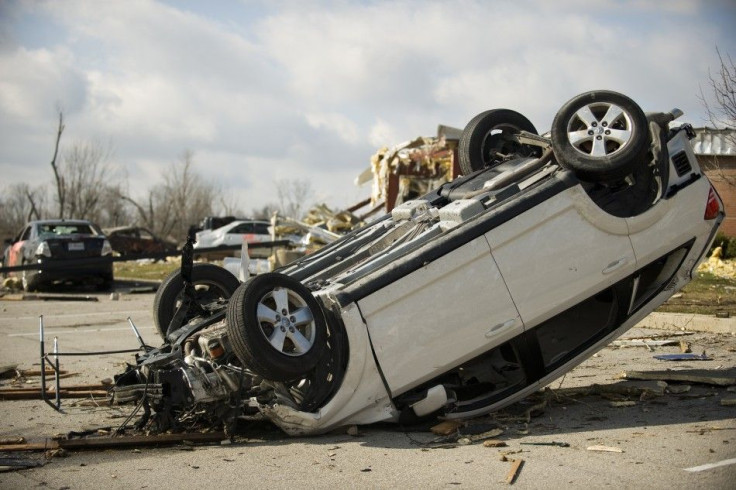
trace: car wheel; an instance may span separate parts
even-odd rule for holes
[[[35,277],[36,275],[30,270],[23,270],[21,273],[21,279],[23,290],[29,292],[33,292],[38,290],[38,282]],[[28,265],[28,263],[24,260],[20,265]]]
[[[309,290],[297,280],[280,273],[266,273],[258,276],[240,286],[232,296],[227,312],[227,330],[234,351],[243,364],[262,377],[274,381],[289,381],[305,375],[317,365],[326,343],[326,323],[322,309]]]
[[[98,291],[108,291],[112,288],[113,282],[113,278],[109,276],[105,275],[100,277],[102,282],[96,285],[97,292]]]
[[[557,113],[552,124],[552,147],[558,162],[563,166],[573,171],[579,179],[589,182],[608,182],[620,180],[633,172],[637,165],[644,164],[650,142],[646,116],[639,106],[627,96],[611,91],[592,91],[580,95],[567,102]]]
[[[501,161],[499,154],[505,155],[514,154],[521,156],[538,156],[538,149],[527,145],[523,145],[505,138],[510,134],[518,133],[522,130],[537,134],[536,128],[525,116],[512,110],[504,109],[494,109],[479,114],[470,121],[464,129],[460,139],[458,152],[460,169],[465,176],[483,168],[491,166]]]
[[[224,268],[210,264],[199,263],[192,266],[192,281],[195,288],[195,299],[200,304],[211,303],[221,299],[229,299],[240,283],[237,278]],[[170,274],[163,282],[157,291],[154,300],[153,307],[154,325],[160,336],[165,339],[167,330],[177,309],[182,303],[184,288],[184,284],[180,268]]]

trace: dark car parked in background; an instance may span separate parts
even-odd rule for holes
[[[109,289],[113,281],[113,273],[112,262],[98,261],[87,261],[90,263],[80,263],[75,260],[111,256],[112,248],[102,231],[93,223],[83,220],[44,220],[29,222],[12,241],[4,255],[4,266],[10,267],[38,263],[39,269],[25,270],[11,274],[18,274],[22,279],[23,288],[27,291],[33,291],[58,282],[86,282],[93,283],[101,290]]]
[[[141,227],[127,226],[105,229],[104,231],[114,251],[122,255],[135,254],[165,252],[177,250],[177,244],[172,241],[164,240],[154,235],[150,230]]]

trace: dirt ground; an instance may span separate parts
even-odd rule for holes
[[[0,466],[9,471],[0,473],[0,488],[173,488],[240,488],[244,486],[286,488],[368,487],[372,488],[417,487],[437,488],[505,486],[516,460],[521,460],[513,485],[520,488],[583,488],[610,486],[649,488],[732,488],[736,477],[736,384],[727,384],[736,377],[736,332],[720,333],[633,328],[622,339],[675,340],[673,346],[609,346],[541,392],[501,412],[469,421],[445,438],[429,431],[439,420],[408,428],[388,424],[340,429],[324,436],[292,439],[264,421],[240,427],[237,438],[206,444],[181,443],[165,447],[129,447],[121,449],[52,452],[1,452]],[[138,346],[126,319],[130,316],[150,344],[155,340],[150,310],[154,294],[129,294],[123,286],[116,301],[108,294],[78,293],[79,299],[88,296],[98,301],[0,301],[0,365],[16,365],[19,370],[39,369],[39,315],[43,315],[47,351],[57,336],[62,353],[134,348]],[[50,440],[54,435],[90,429],[119,427],[133,407],[112,408],[85,400],[66,399],[59,414],[39,400],[0,401],[0,439],[23,437],[29,442]],[[120,372],[132,354],[117,354],[105,357],[64,357],[61,368],[75,374],[61,381],[61,386],[95,384]],[[622,372],[690,376],[691,382],[621,381]],[[681,353],[680,340],[710,360],[673,362],[654,359],[655,355]],[[0,389],[39,387],[39,376],[0,379]],[[483,445],[489,437],[505,447]],[[727,378],[725,386],[714,385],[714,378]]]

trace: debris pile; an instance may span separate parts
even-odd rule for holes
[[[736,278],[736,260],[731,259],[723,260],[722,257],[722,247],[716,247],[708,260],[703,262],[698,268],[698,272],[706,272],[714,275],[720,277],[732,279]]]
[[[371,157],[370,172],[366,171],[355,182],[361,184],[372,180],[371,205],[375,206],[385,203],[387,211],[404,202],[423,195],[442,184],[451,181],[457,173],[454,169],[455,164],[454,149],[456,142],[447,139],[443,134],[437,137],[418,137],[390,148],[384,147]]]

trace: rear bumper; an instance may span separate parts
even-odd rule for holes
[[[104,280],[112,280],[113,276],[113,263],[109,263],[75,264],[76,261],[70,260],[46,259],[38,259],[39,269],[30,271],[34,276],[34,280],[38,282],[48,282],[64,280],[75,280],[93,278],[100,278]]]

